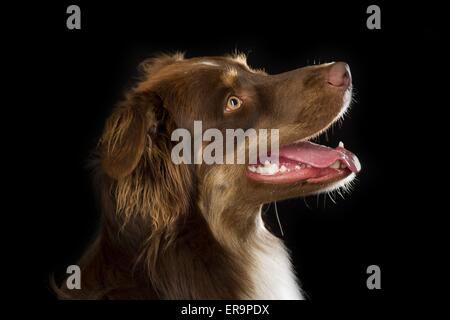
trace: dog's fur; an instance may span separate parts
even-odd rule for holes
[[[311,138],[329,127],[344,111],[347,98],[343,92],[326,87],[324,79],[328,65],[312,66],[273,76],[259,70],[252,70],[241,56],[185,59],[181,54],[160,56],[142,63],[143,77],[115,109],[107,121],[96,152],[94,180],[102,210],[102,220],[99,234],[79,263],[82,273],[82,290],[69,290],[63,286],[57,290],[60,298],[91,299],[301,299],[302,295],[292,268],[287,251],[282,242],[265,228],[261,215],[261,205],[277,200],[317,193],[334,187],[343,181],[333,181],[326,184],[312,185],[300,182],[288,185],[264,185],[249,181],[245,175],[246,165],[174,165],[170,156],[174,143],[169,137],[175,128],[192,129],[193,120],[203,120],[203,129],[218,128],[223,131],[227,128],[276,128],[280,130],[280,145]],[[223,114],[224,100],[231,92],[242,97],[246,105],[234,114]]]

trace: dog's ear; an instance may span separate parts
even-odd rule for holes
[[[142,92],[130,91],[124,102],[119,104],[107,120],[105,126],[100,142],[101,158],[102,167],[109,176],[115,179],[120,179],[129,175],[137,166],[141,158],[146,147],[151,147],[151,137],[157,130],[162,104],[158,96],[150,92]]]

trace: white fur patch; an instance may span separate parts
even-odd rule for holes
[[[272,235],[265,227],[261,215],[258,215],[257,221],[258,229],[255,240],[258,245],[252,246],[253,250],[250,254],[252,255],[254,263],[250,277],[253,283],[254,291],[254,295],[250,297],[251,299],[280,300],[301,300],[305,299],[302,295],[295,276],[289,256],[281,240]]]
[[[208,61],[204,61],[196,63],[197,64],[210,66],[219,67],[220,65],[214,62]]]

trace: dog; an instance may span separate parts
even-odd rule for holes
[[[80,290],[70,290],[63,284],[57,291],[59,298],[66,299],[303,299],[305,295],[300,288],[287,251],[281,240],[270,233],[264,224],[261,211],[263,205],[274,201],[326,192],[347,186],[361,169],[358,158],[341,144],[334,149],[310,142],[345,115],[352,97],[352,81],[349,66],[341,62],[309,66],[275,75],[249,67],[243,55],[184,59],[182,54],[154,56],[141,64],[141,79],[126,94],[107,120],[95,152],[94,183],[102,210],[101,226],[96,238],[79,262],[82,286]],[[223,132],[227,129],[272,128],[279,132],[279,163],[236,164],[232,165],[174,163],[170,155],[174,144],[170,134],[180,127],[192,132],[194,121],[202,121],[203,129],[215,128]]]

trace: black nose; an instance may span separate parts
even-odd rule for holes
[[[328,77],[328,83],[333,86],[345,89],[349,87],[351,83],[351,75],[349,65],[343,62],[337,62],[333,64],[329,70]]]

